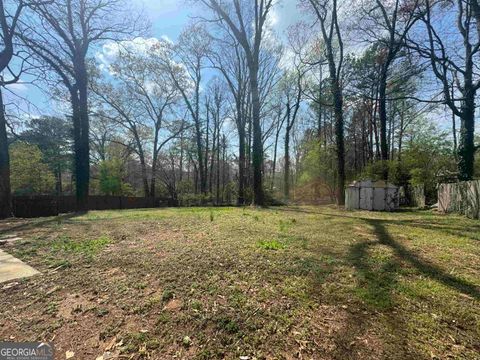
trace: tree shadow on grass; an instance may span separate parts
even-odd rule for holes
[[[390,221],[364,218],[365,223],[372,227],[376,239],[366,240],[352,244],[347,255],[347,261],[353,265],[357,274],[358,284],[354,290],[357,295],[374,311],[373,317],[366,318],[362,328],[366,331],[369,327],[369,321],[375,318],[375,314],[379,311],[385,315],[389,340],[384,345],[388,358],[424,358],[425,354],[408,340],[407,334],[411,331],[407,329],[404,317],[392,310],[396,308],[395,299],[395,292],[402,269],[402,263],[406,263],[412,266],[417,272],[426,277],[432,279],[461,293],[480,300],[480,288],[465,280],[446,273],[443,269],[425,260],[395,240],[385,227]],[[341,346],[345,347],[345,341],[340,339],[349,339],[349,331],[359,334],[362,327],[357,316],[351,315],[349,321],[348,332],[338,336]],[[384,256],[375,257],[371,252],[378,246],[386,247],[393,252],[388,257]]]
[[[379,241],[369,241],[355,244],[350,248],[349,259],[354,266],[358,274],[358,279],[361,285],[356,290],[359,296],[370,305],[380,309],[387,309],[394,305],[391,294],[397,283],[397,275],[400,265],[393,256],[387,260],[383,259],[377,262],[373,258],[369,257],[368,250],[382,243]]]
[[[76,212],[74,213],[69,213],[60,215],[53,217],[44,218],[40,220],[36,219],[23,219],[17,224],[18,220],[14,220],[14,224],[11,226],[3,227],[0,222],[0,236],[16,231],[20,231],[29,230],[37,228],[41,228],[55,223],[59,224],[66,220],[68,220],[85,214],[87,212]]]
[[[367,223],[373,227],[373,230],[378,239],[378,243],[387,246],[392,249],[397,256],[411,265],[419,272],[426,276],[439,282],[457,291],[475,298],[476,300],[480,299],[480,291],[479,287],[465,280],[446,273],[442,268],[426,261],[406,248],[406,247],[394,240],[385,227],[385,223],[389,223],[389,221],[372,219],[364,219]],[[361,264],[365,261],[358,257],[356,262],[361,261],[359,269],[361,269]],[[354,248],[358,246],[354,244]]]
[[[447,270],[425,259],[398,241],[388,230],[389,225],[432,229],[445,234],[449,232],[456,233],[462,230],[462,226],[450,224],[448,219],[435,218],[429,226],[429,219],[401,219],[371,218],[361,213],[345,213],[325,212],[307,209],[298,209],[302,212],[325,216],[325,219],[346,218],[368,225],[373,229],[374,236],[348,244],[347,253],[341,254],[321,245],[315,252],[321,254],[330,254],[339,260],[328,269],[327,273],[320,271],[311,274],[311,284],[313,289],[319,289],[324,282],[328,282],[328,273],[342,271],[337,266],[349,265],[355,268],[357,282],[351,290],[367,306],[364,312],[347,307],[349,314],[342,327],[335,335],[335,341],[338,347],[333,353],[334,357],[343,358],[419,358],[423,358],[427,355],[412,339],[412,334],[402,313],[398,313],[397,293],[404,265],[409,265],[416,274],[438,282],[474,299],[480,299],[480,287],[466,280],[448,273]],[[318,294],[317,298],[320,303],[345,303],[347,294],[332,293],[324,297],[317,291],[313,290],[313,294]],[[369,335],[374,343],[376,338],[381,340],[377,343],[380,354],[369,353],[372,349],[371,345],[352,348],[351,344],[355,343],[354,347],[360,346],[359,339],[369,339]],[[355,350],[361,351],[355,356]],[[377,253],[377,248],[384,250]],[[378,317],[385,320],[379,322]],[[360,310],[364,306],[359,304]],[[386,337],[382,335],[385,331]]]
[[[425,356],[417,346],[407,343],[408,326],[402,314],[394,311],[396,306],[394,292],[398,282],[398,275],[401,265],[399,259],[391,253],[389,257],[371,258],[371,252],[377,246],[381,245],[380,240],[368,240],[355,244],[347,249],[347,253],[333,251],[327,245],[321,244],[315,249],[315,255],[301,259],[300,267],[295,269],[299,276],[310,276],[310,298],[320,305],[319,313],[324,306],[333,308],[331,315],[335,322],[329,322],[330,329],[323,336],[332,340],[336,345],[324,354],[327,358],[338,359],[385,359],[425,358]],[[353,265],[357,273],[357,280],[350,279],[348,268]],[[355,282],[351,288],[351,281]]]
[[[420,222],[416,222],[411,219],[398,220],[388,219],[378,219],[359,216],[354,212],[350,215],[342,214],[328,213],[300,208],[294,208],[290,209],[281,209],[281,211],[295,211],[320,215],[327,217],[336,217],[360,220],[372,226],[375,234],[378,239],[378,243],[390,247],[399,258],[407,262],[422,274],[466,295],[470,296],[476,299],[480,299],[480,288],[470,282],[447,273],[440,267],[430,263],[420,257],[395,240],[386,229],[386,225],[393,225],[415,227],[434,230],[457,236],[467,236],[463,233],[459,234],[458,231],[462,230],[462,227],[452,226],[445,226],[445,223],[437,220],[433,221],[429,221],[431,225]],[[356,265],[360,272],[366,269],[366,260],[367,253],[366,248],[371,245],[354,244],[350,253],[352,262]],[[473,224],[474,229],[478,226]],[[476,237],[472,239],[478,240]]]
[[[319,211],[297,207],[288,207],[284,208],[276,208],[275,211],[292,212],[298,212],[316,215],[321,215],[325,217],[325,219],[338,217],[343,218],[367,221],[373,220],[379,223],[385,223],[395,225],[405,226],[436,231],[448,235],[465,237],[471,240],[480,241],[480,223],[477,224],[474,222],[468,224],[468,230],[464,227],[466,226],[449,224],[448,220],[453,220],[448,214],[443,216],[440,215],[434,219],[402,219],[398,220],[388,219],[373,219],[362,216],[362,212],[358,211],[340,212],[336,214],[334,213],[330,213],[319,210]],[[411,213],[412,215],[424,213],[424,210],[400,209],[395,213]],[[469,219],[465,218],[463,219],[467,221]]]
[[[453,225],[447,222],[447,220],[451,220],[448,215],[443,218],[431,219],[414,220],[412,219],[395,220],[391,219],[372,219],[361,217],[356,217],[357,219],[367,221],[374,221],[380,224],[387,224],[405,226],[427,230],[437,231],[446,235],[465,237],[471,240],[480,241],[480,225],[472,224],[468,224],[468,227],[460,225]]]

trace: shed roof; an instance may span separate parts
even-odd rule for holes
[[[364,180],[360,181],[355,181],[348,186],[349,187],[364,188],[393,188],[395,189],[399,187],[395,185],[387,182],[383,180],[374,181],[372,180]]]

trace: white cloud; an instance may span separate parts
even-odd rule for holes
[[[110,72],[109,67],[119,54],[122,49],[125,49],[135,54],[142,55],[150,54],[154,51],[164,54],[168,47],[174,44],[165,34],[160,39],[153,37],[147,38],[139,37],[129,41],[115,42],[108,42],[103,45],[100,51],[95,54],[95,57],[98,61],[100,70]]]
[[[289,26],[293,25],[300,20],[303,16],[302,12],[298,7],[298,0],[284,0],[282,1],[276,1],[271,14],[270,15],[270,23],[274,28],[280,35],[284,35]]]
[[[9,90],[16,94],[23,94],[27,93],[29,88],[28,84],[20,82],[14,83],[6,86]]]
[[[171,40],[167,35],[163,35],[162,34],[161,39],[172,45],[174,44],[173,40]]]

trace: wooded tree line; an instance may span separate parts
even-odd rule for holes
[[[401,184],[423,183],[433,190],[437,181],[469,180],[475,176],[475,155],[479,146],[475,138],[475,120],[480,80],[480,5],[478,0],[358,0],[346,3],[335,0],[298,0],[301,18],[284,32],[277,32],[273,17],[283,1],[263,0],[198,0],[191,2],[198,13],[175,40],[151,37],[144,15],[125,0],[0,0],[1,50],[0,108],[0,217],[10,216],[11,193],[32,192],[76,192],[78,210],[86,210],[89,192],[115,195],[166,196],[189,203],[197,201],[265,205],[275,198],[287,200],[311,193],[304,189],[315,188],[315,196],[326,196],[343,205],[345,182],[367,175]],[[65,115],[25,116],[15,103],[11,84],[30,81],[47,93]],[[28,178],[33,159],[40,161],[51,176]],[[33,183],[41,178],[42,186]]]

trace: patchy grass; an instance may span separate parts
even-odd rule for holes
[[[330,207],[283,207],[269,209],[241,208],[196,208],[94,211],[84,215],[0,222],[0,233],[16,233],[24,239],[3,248],[41,271],[42,275],[0,286],[0,341],[52,340],[59,355],[70,349],[78,359],[95,358],[108,351],[118,357],[136,359],[157,358],[220,359],[247,356],[251,359],[408,359],[456,358],[477,359],[480,348],[480,223],[457,216],[441,216],[428,211],[407,211],[395,213],[346,212]]]
[[[286,246],[285,245],[276,240],[270,240],[264,241],[266,240],[262,240],[258,242],[258,246],[263,249],[266,250],[277,250],[282,249]]]
[[[69,237],[63,236],[51,244],[52,251],[60,251],[88,256],[91,257],[98,253],[100,251],[107,245],[110,243],[110,239],[108,237],[104,236],[95,239],[78,241],[72,241]]]

